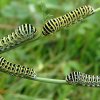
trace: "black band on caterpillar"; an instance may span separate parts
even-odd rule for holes
[[[0,58],[0,71],[13,75],[24,78],[31,79],[35,79],[36,78],[36,74],[34,70],[31,68],[27,68],[27,67],[15,64],[12,63],[5,60],[5,58],[1,57]]]
[[[43,27],[42,31],[43,35],[47,35],[54,32],[58,30],[62,27],[67,26],[69,26],[81,20],[90,15],[94,13],[94,8],[89,5],[85,6],[87,5],[80,7],[76,9],[75,10],[68,13],[62,16],[48,20]]]
[[[35,37],[36,28],[34,27],[30,24],[22,24],[22,25],[15,29],[16,30],[7,36],[0,39],[0,53],[5,52],[7,50],[11,49],[24,42]]]
[[[70,74],[66,76],[66,81],[70,84],[76,84],[86,86],[96,87],[100,87],[100,76],[89,75],[84,73],[78,72],[74,72],[70,73]]]

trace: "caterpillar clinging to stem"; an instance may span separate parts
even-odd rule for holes
[[[89,5],[85,5],[85,6],[80,7],[76,9],[75,10],[68,13],[62,16],[48,20],[44,25],[42,30],[42,34],[45,35],[51,34],[52,33],[58,30],[62,27],[67,26],[67,27],[77,22],[82,20],[86,17],[89,16],[95,12],[94,8],[93,7]]]
[[[36,37],[36,33],[35,35],[36,31],[36,28],[34,27],[30,24],[22,24],[22,25],[15,29],[15,31],[10,34],[9,35],[4,37],[0,39],[0,53],[2,53],[16,47],[22,43],[26,41]]]
[[[0,71],[13,75],[18,76],[24,78],[31,79],[35,79],[36,77],[36,73],[35,72],[32,68],[28,68],[24,66],[19,65],[11,63],[11,62],[6,61],[6,59],[2,57],[0,57]]]
[[[95,87],[100,87],[100,76],[96,76],[87,74],[80,72],[71,72],[70,74],[66,76],[66,82],[68,82],[70,84],[74,84],[86,86]]]

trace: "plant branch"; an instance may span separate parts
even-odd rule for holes
[[[100,8],[97,8],[97,10],[96,8],[94,12],[96,12],[100,11]]]
[[[62,80],[54,79],[45,78],[39,77],[37,77],[33,80],[38,81],[48,83],[61,84],[67,84],[66,80]]]

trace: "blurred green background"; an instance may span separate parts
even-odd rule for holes
[[[68,28],[63,28],[57,32],[56,32],[52,35],[47,36],[23,45],[17,48],[7,52],[6,52],[0,55],[4,57],[8,60],[8,61],[19,64],[28,66],[34,68],[39,76],[44,77],[60,79],[64,79],[66,75],[67,74],[68,74],[72,71],[79,71],[91,74],[99,75],[100,71],[100,12],[99,12],[89,17],[85,20],[72,26]],[[54,17],[60,16],[65,14],[69,11],[73,10],[76,8],[86,4],[89,4],[96,8],[100,7],[100,0],[0,0],[0,37],[2,37],[9,34],[14,31],[14,30],[17,26],[22,24],[25,23],[30,23],[34,25],[37,29],[38,33],[42,33],[41,32],[42,27],[46,20],[47,20]],[[98,88],[84,87],[77,86],[63,85],[46,83],[42,83],[30,80],[18,78],[18,77],[11,76],[7,74],[0,72],[0,100],[55,100],[100,100],[100,89]]]

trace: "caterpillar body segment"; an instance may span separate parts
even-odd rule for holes
[[[62,27],[67,26],[67,27],[79,21],[80,21],[86,17],[89,16],[94,13],[94,8],[89,5],[85,5],[85,6],[80,7],[76,9],[75,10],[68,13],[62,16],[48,20],[44,25],[42,30],[42,34],[45,35],[51,34],[52,33],[58,30]]]
[[[0,53],[5,52],[7,50],[11,49],[24,42],[35,37],[36,30],[35,26],[34,28],[31,24],[22,24],[22,25],[15,29],[15,31],[8,35],[0,39]]]
[[[76,84],[85,86],[96,87],[100,87],[100,76],[89,75],[84,73],[78,72],[74,72],[70,73],[70,74],[66,76],[66,81],[70,84]]]
[[[11,63],[11,62],[6,61],[6,59],[2,57],[0,57],[0,71],[13,75],[18,76],[24,78],[31,79],[35,79],[36,77],[36,73],[35,72],[32,68],[28,68],[24,66],[19,65]]]

